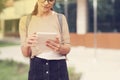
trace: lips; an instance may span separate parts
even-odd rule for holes
[[[42,6],[45,8],[51,8],[48,6]]]

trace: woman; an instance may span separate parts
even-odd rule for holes
[[[26,28],[26,22],[27,16],[25,16],[20,19],[19,27],[21,42],[21,48],[22,52],[25,57],[30,57],[30,68],[29,73],[28,80],[69,80],[68,75],[67,67],[66,62],[66,58],[65,56],[69,53],[70,49],[70,40],[68,26],[66,19],[64,15],[62,15],[62,30],[64,35],[61,35],[60,31],[59,30],[59,23],[57,15],[57,12],[53,11],[53,9],[52,9],[55,3],[55,0],[38,0],[32,13],[32,17],[28,28]],[[36,49],[34,44],[36,44],[38,39],[37,32],[53,32],[58,34],[54,40],[52,39],[47,40],[45,45],[51,49],[47,52],[45,52],[45,50],[40,49]],[[64,37],[63,38],[63,41],[60,40],[60,36]],[[38,45],[40,45],[39,43]]]

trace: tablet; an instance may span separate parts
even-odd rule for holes
[[[36,33],[38,38],[37,40],[37,44],[36,42],[35,47],[38,51],[38,49],[41,51],[45,51],[43,52],[51,50],[50,48],[46,46],[46,41],[50,39],[53,40],[55,40],[57,35],[57,33],[54,33],[50,32],[52,33],[46,32],[38,32]]]
[[[57,34],[58,33],[54,33],[44,32],[38,32],[36,33],[38,38],[38,42],[41,41],[48,41],[46,40],[50,39],[54,40],[56,38]]]

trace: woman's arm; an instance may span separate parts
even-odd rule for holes
[[[27,16],[22,16],[24,17],[21,17],[19,24],[19,31],[21,43],[21,48],[22,54],[26,57],[30,57],[32,52],[31,51],[31,46],[34,46],[32,45],[35,41],[36,37],[35,33],[30,35],[28,35],[26,26],[26,22]]]
[[[69,47],[71,47],[70,44],[64,44],[60,45],[60,46],[59,50],[58,50],[60,54],[65,55],[67,55],[70,51],[71,48]]]
[[[67,55],[70,51],[70,46],[71,48],[70,42],[70,38],[68,26],[67,21],[64,15],[62,17],[62,24],[64,24],[60,27],[62,27],[62,34],[61,34],[55,38],[57,39],[55,40],[48,40],[46,43],[46,45],[55,51],[56,51],[61,54],[63,55]]]
[[[22,52],[25,57],[30,57],[32,52],[31,49],[32,46],[35,46],[32,44],[35,44],[37,39],[37,37],[35,33],[33,34],[28,36],[26,40],[24,45],[21,46],[21,48]]]
[[[23,45],[22,44],[21,49],[23,56],[28,57],[32,56],[31,55],[31,50],[29,46]]]

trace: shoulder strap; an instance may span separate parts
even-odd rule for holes
[[[62,14],[58,13],[57,15],[60,27],[59,30],[60,28],[61,40],[61,44],[64,44],[63,33],[63,27],[62,18]],[[69,60],[67,58],[67,54],[66,56],[65,54],[66,60]]]
[[[62,14],[58,13],[57,15],[60,27],[59,30],[60,28],[61,39],[62,45],[64,40],[63,37],[63,29],[62,24],[63,26],[62,19]]]
[[[62,33],[62,14],[58,13],[57,15],[60,27],[60,33]]]
[[[28,16],[27,14],[26,25],[26,38],[28,35],[28,27],[31,20],[32,16],[30,13]]]

